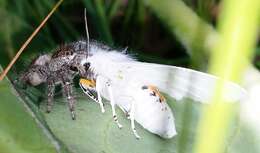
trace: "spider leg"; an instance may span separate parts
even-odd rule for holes
[[[72,82],[70,81],[71,82],[66,81],[63,85],[64,93],[66,95],[68,103],[69,109],[70,110],[72,119],[74,120],[76,119],[75,112],[75,100],[72,94]]]
[[[113,118],[114,120],[117,124],[119,128],[122,128],[122,125],[119,123],[115,109],[115,103],[112,90],[111,85],[109,82],[107,84],[110,98],[110,102],[112,109]]]
[[[48,97],[47,102],[47,108],[46,112],[49,113],[50,113],[53,105],[53,98],[55,89],[55,85],[51,80],[49,83],[48,81],[47,93]]]

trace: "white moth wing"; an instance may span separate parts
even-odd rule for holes
[[[145,90],[141,88],[145,85],[141,82],[129,82],[126,85],[126,81],[122,76],[119,78],[114,78],[112,84],[112,89],[115,102],[120,109],[126,113],[130,113],[132,107],[132,103],[134,103],[134,119],[142,126],[149,131],[160,136],[164,138],[171,138],[177,134],[175,127],[174,117],[171,109],[164,98],[163,101],[159,101],[160,97],[156,96],[152,96],[148,89]],[[110,101],[111,100],[108,93],[108,89],[104,86],[101,90],[101,96]],[[106,78],[101,78],[100,81],[101,84],[106,84]]]
[[[166,102],[162,103],[158,103],[154,98],[145,93],[140,90],[143,85],[155,85],[162,93],[163,91],[177,100],[187,97],[200,102],[208,102],[214,92],[215,86],[218,78],[212,75],[189,69],[179,67],[164,65],[131,61],[125,62],[121,61],[119,62],[114,62],[103,65],[105,72],[100,74],[106,78],[103,84],[105,84],[106,79],[110,79],[112,82],[113,93],[116,104],[125,112],[129,112],[131,109],[131,102],[135,99],[135,120],[146,129],[151,132],[159,135],[165,138],[170,138],[177,134],[175,128],[174,119],[172,111]],[[225,82],[226,95],[224,96],[230,101],[239,101],[243,99],[246,94],[245,90],[236,84],[231,82]],[[105,87],[101,93],[104,98],[110,100]],[[166,111],[161,111],[166,109]]]
[[[134,112],[135,120],[146,129],[151,132],[161,136],[161,137],[166,138],[171,138],[177,134],[175,127],[174,118],[171,108],[168,105],[165,99],[163,101],[159,101],[159,97],[153,96],[151,96],[149,92],[140,88],[133,90],[132,91],[132,92],[135,98],[135,110]]]
[[[141,86],[146,85],[153,85],[159,88],[161,91],[166,93],[178,100],[187,97],[200,102],[208,102],[213,94],[218,78],[212,75],[189,69],[179,67],[164,65],[147,63],[131,61],[132,62],[119,62],[114,65],[113,73],[107,73],[111,75],[109,77],[113,83],[115,94],[118,98],[116,103],[123,110],[129,111],[130,108],[131,98],[127,100],[127,96],[135,98],[135,120],[146,129],[151,132],[159,135],[164,138],[170,138],[177,134],[175,127],[173,114],[172,111],[166,102],[162,103],[158,103],[154,98],[141,91]],[[243,99],[246,94],[245,90],[236,84],[226,80],[225,85],[226,93],[225,98],[229,101],[239,101]]]
[[[121,80],[121,84],[129,84],[135,82],[146,84],[151,84],[156,86],[163,92],[168,94],[177,100],[180,100],[185,97],[191,98],[195,101],[204,102],[208,102],[213,95],[218,78],[215,76],[190,69],[173,66],[149,63],[139,62],[121,62],[117,64],[117,71],[112,78],[114,78],[117,80]],[[239,101],[243,100],[246,96],[246,91],[238,85],[234,83],[229,81],[225,81],[225,97],[227,101]]]

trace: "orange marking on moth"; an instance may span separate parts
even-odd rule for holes
[[[165,100],[166,100],[164,96],[162,95],[157,87],[152,85],[148,85],[148,89],[154,92],[156,96],[159,96],[161,102],[165,102]]]
[[[82,79],[82,77],[80,80],[80,84],[85,85],[89,87],[93,87],[92,88],[96,86],[96,84],[95,80]]]

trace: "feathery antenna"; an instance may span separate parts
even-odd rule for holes
[[[84,12],[85,26],[86,33],[87,39],[86,44],[87,42],[87,52],[90,52],[89,40],[89,36],[88,27],[86,13],[86,9],[85,7]],[[88,57],[88,54],[87,55]]]

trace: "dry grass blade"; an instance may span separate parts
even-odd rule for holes
[[[34,37],[40,30],[51,16],[53,14],[63,1],[64,0],[59,0],[50,12],[44,19],[41,23],[30,36],[22,46],[19,50],[15,56],[5,69],[0,76],[0,80],[1,82],[11,68],[16,61],[24,50]]]

